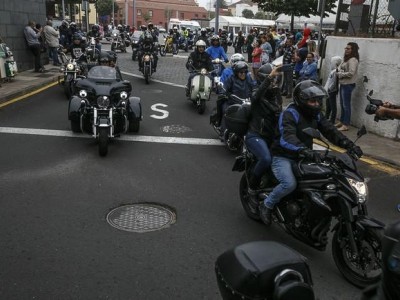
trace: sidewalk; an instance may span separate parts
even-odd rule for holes
[[[395,141],[395,140],[379,136],[372,133],[367,133],[356,142],[362,149],[364,153],[363,161],[376,166],[376,167],[389,172],[394,175],[400,175],[400,141]],[[42,73],[36,73],[32,70],[23,71],[19,73],[9,82],[2,83],[2,87],[0,87],[0,109],[9,101],[35,91],[51,84],[57,84],[58,80],[58,77],[62,75],[58,67],[51,65],[45,65],[46,72]],[[353,141],[356,139],[357,131],[358,129],[354,127],[350,127],[349,131],[342,132]],[[332,146],[332,149],[341,151],[339,147]]]

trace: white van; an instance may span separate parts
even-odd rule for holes
[[[174,26],[177,27],[178,31],[179,29],[180,31],[182,26],[193,31],[198,30],[202,29],[201,28],[200,24],[196,21],[184,20],[180,20],[175,18],[171,18],[168,24],[168,30],[171,29],[173,29]]]

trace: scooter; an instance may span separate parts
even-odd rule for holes
[[[205,110],[206,106],[206,101],[210,100],[211,91],[212,87],[212,83],[211,72],[208,72],[204,67],[200,70],[195,70],[191,71],[197,74],[192,78],[190,86],[189,96],[189,100],[191,100],[196,107],[199,114],[203,114]]]

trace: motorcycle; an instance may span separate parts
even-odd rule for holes
[[[139,31],[139,35],[135,33],[132,34],[131,40],[132,56],[132,60],[135,61],[137,59],[139,47],[140,32]]]
[[[96,46],[96,41],[94,37],[92,37],[91,36],[89,45],[86,49],[86,54],[87,62],[93,64],[93,63],[97,63],[100,53],[100,52]]]
[[[75,85],[77,93],[70,99],[68,111],[68,117],[73,132],[84,132],[90,134],[98,140],[99,150],[99,154],[103,156],[107,155],[109,140],[118,136],[122,133],[133,132],[138,132],[140,128],[140,122],[142,119],[142,111],[140,98],[131,96],[132,86],[130,82],[121,78],[119,73],[116,68],[105,66],[93,66],[88,72],[87,77],[78,78]]]
[[[308,162],[303,159],[298,162],[296,168],[293,170],[297,180],[297,187],[295,191],[281,200],[276,206],[272,214],[274,223],[278,223],[289,235],[318,250],[324,251],[328,243],[328,234],[334,217],[338,220],[333,228],[332,253],[336,265],[346,280],[358,287],[364,287],[369,286],[379,281],[381,273],[382,259],[382,247],[381,243],[384,224],[368,216],[366,201],[368,196],[367,185],[355,162],[359,158],[349,150],[345,153],[336,154],[329,151],[329,144],[324,141],[318,131],[308,127],[303,132],[324,143],[328,149],[324,151],[321,163]],[[240,182],[240,197],[242,205],[248,217],[255,220],[260,220],[259,205],[278,183],[271,170],[265,173],[260,184],[261,189],[257,191],[257,200],[250,196],[248,192],[248,181],[250,173],[256,162],[255,157],[245,147],[242,155],[237,157],[232,171],[245,171]],[[356,140],[366,133],[365,125],[358,131]]]
[[[189,100],[191,100],[196,107],[199,114],[203,114],[205,110],[206,106],[206,101],[209,101],[210,99],[212,84],[211,74],[204,68],[198,70],[194,69],[190,72],[196,74],[191,81],[189,95]]]
[[[146,84],[149,84],[150,82],[151,77],[153,73],[153,67],[154,61],[152,53],[148,52],[145,52],[143,55],[142,60],[143,70],[142,72],[145,79]]]
[[[126,52],[126,45],[121,36],[119,31],[117,30],[113,30],[112,32],[111,51],[115,51],[114,52],[118,50],[122,52]]]
[[[164,34],[164,43],[160,45],[159,51],[161,56],[165,56],[168,53],[174,54],[173,43],[173,37],[170,35],[165,36]]]
[[[251,107],[251,102],[250,98],[241,98],[233,94],[228,97],[235,102],[228,107],[223,115],[219,111],[222,105],[220,102],[226,101],[227,99],[225,95],[219,96],[217,102],[217,107],[214,112],[210,117],[210,123],[215,131],[218,135],[224,142],[226,146],[230,151],[238,153],[242,153],[243,149],[243,138],[247,131],[247,125]],[[221,132],[220,123],[223,117],[226,127],[225,132]]]
[[[221,86],[220,84],[220,80],[223,69],[223,60],[217,58],[211,61],[214,67],[213,78],[213,89],[218,95],[220,92],[219,90]]]
[[[183,51],[188,52],[188,45],[187,40],[184,36],[180,36],[178,44],[178,49],[185,50]]]

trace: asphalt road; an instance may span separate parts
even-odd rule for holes
[[[208,103],[208,108],[204,115],[197,114],[193,105],[185,99],[183,86],[186,82],[185,58],[162,58],[153,82],[147,86],[137,71],[137,61],[133,64],[129,53],[120,55],[119,63],[127,79],[132,82],[135,96],[141,97],[144,117],[139,134],[128,135],[126,140],[117,139],[110,145],[107,157],[99,157],[95,140],[83,134],[70,135],[67,114],[68,102],[58,86],[6,107],[0,110],[0,127],[12,128],[14,133],[0,133],[0,197],[2,204],[0,215],[1,254],[0,259],[0,299],[220,299],[214,271],[215,260],[224,251],[239,244],[259,240],[273,240],[284,243],[307,257],[312,273],[315,291],[320,299],[358,299],[360,291],[345,281],[334,264],[329,246],[326,252],[319,252],[293,239],[276,226],[268,228],[247,218],[240,204],[238,186],[241,174],[231,171],[235,156],[219,144],[208,120],[213,103]],[[107,223],[106,216],[112,209],[128,204],[136,204],[144,202],[164,205],[176,213],[176,222],[165,229],[144,233],[134,233],[116,229]],[[364,164],[359,166],[369,180],[370,200],[369,209],[371,215],[387,223],[392,222],[399,218],[398,205],[399,178],[375,170]],[[133,140],[144,136],[148,139],[144,142]]]

